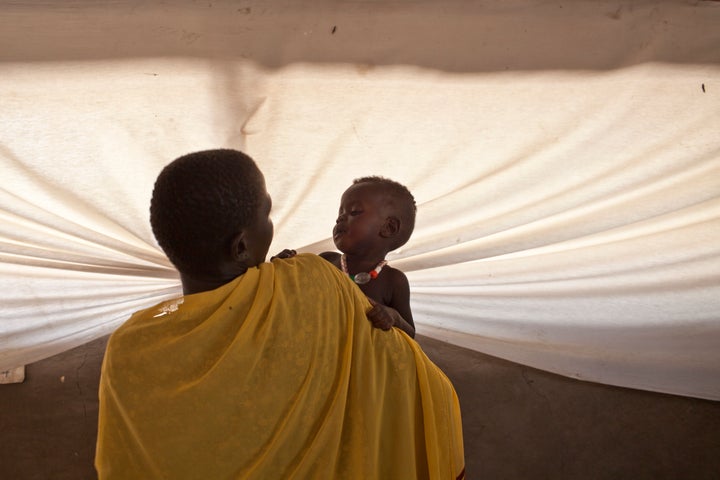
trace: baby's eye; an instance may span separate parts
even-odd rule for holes
[[[364,212],[361,210],[352,210],[350,213],[351,216],[355,216],[359,215]]]

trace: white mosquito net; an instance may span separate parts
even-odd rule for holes
[[[0,370],[30,363],[110,333],[134,311],[180,293],[178,277],[155,243],[147,219],[152,184],[161,168],[179,155],[206,148],[233,147],[251,154],[266,175],[277,230],[270,254],[289,248],[315,253],[333,248],[330,236],[341,194],[356,176],[383,175],[409,186],[418,203],[418,220],[412,239],[388,261],[408,274],[418,333],[548,371],[590,381],[710,399],[720,397],[720,2],[646,1],[621,4],[604,1],[312,1],[80,2],[6,2],[0,10],[0,293]]]

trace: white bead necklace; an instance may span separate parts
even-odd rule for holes
[[[350,277],[355,283],[360,285],[368,283],[372,279],[376,278],[382,269],[387,263],[387,261],[383,260],[377,264],[375,268],[369,272],[360,272],[354,275],[350,275],[348,271],[346,257],[345,253],[341,257],[341,267],[342,271]]]

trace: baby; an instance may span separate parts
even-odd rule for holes
[[[377,176],[369,176],[354,180],[353,184],[342,194],[338,217],[333,232],[333,241],[340,252],[324,252],[319,255],[350,276],[369,299],[374,307],[366,314],[374,326],[386,330],[396,326],[412,337],[416,336],[410,305],[410,293],[408,280],[404,273],[388,265],[385,258],[388,253],[399,248],[409,240],[414,228],[416,209],[414,197],[406,187],[395,181]]]

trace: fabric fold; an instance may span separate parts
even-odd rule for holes
[[[136,313],[111,336],[103,365],[100,388],[100,411],[96,466],[100,479],[134,478],[212,479],[235,478],[262,479],[275,478],[409,478],[456,479],[464,469],[459,403],[451,383],[412,339],[396,329],[385,331],[372,328],[364,313],[371,306],[357,287],[327,262],[312,254],[303,254],[291,259],[264,263],[218,289],[172,300]]]

